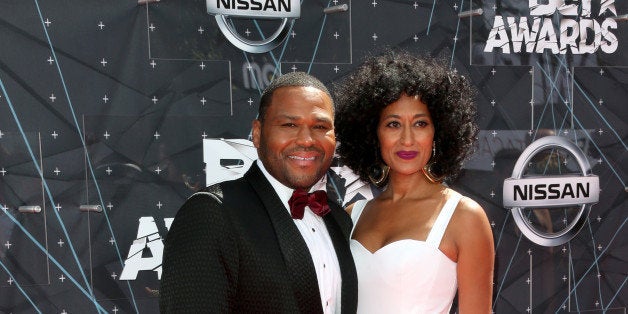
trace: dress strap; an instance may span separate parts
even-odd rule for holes
[[[359,200],[354,203],[351,213],[351,218],[353,222],[353,226],[351,232],[351,236],[355,228],[363,210],[365,207],[368,201],[366,200]]]
[[[463,196],[457,193],[456,193],[451,197],[449,198],[441,210],[426,240],[427,244],[437,249],[439,246],[446,229],[458,203]]]

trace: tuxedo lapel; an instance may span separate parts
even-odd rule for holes
[[[300,313],[322,313],[321,301],[318,285],[315,268],[310,254],[306,244],[294,222],[273,188],[261,171],[258,166],[254,163],[244,177],[252,186],[262,201],[264,206],[268,213],[276,234],[290,278],[292,278],[291,282]]]
[[[331,210],[329,214],[324,217],[324,220],[331,239],[333,243],[338,260],[340,268],[342,280],[341,295],[341,313],[355,313],[357,309],[357,275],[353,259],[350,250],[348,234],[345,234],[339,224],[340,219],[339,215],[345,214],[343,209],[335,203],[328,199]]]

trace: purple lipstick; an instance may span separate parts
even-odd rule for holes
[[[418,152],[416,151],[399,151],[395,153],[397,154],[397,156],[405,160],[409,160],[415,158],[418,154]]]

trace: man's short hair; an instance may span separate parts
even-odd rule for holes
[[[263,122],[267,109],[270,104],[274,91],[279,88],[292,86],[313,87],[327,94],[332,100],[332,108],[333,106],[333,99],[327,87],[318,79],[304,72],[289,72],[274,79],[265,89],[262,94],[258,111],[257,119]]]

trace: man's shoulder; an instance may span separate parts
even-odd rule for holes
[[[242,177],[237,179],[220,182],[203,188],[191,195],[188,199],[188,201],[197,201],[208,200],[222,203],[226,200],[232,199],[235,195],[236,198],[251,191],[249,184]]]
[[[194,193],[190,198],[197,196],[203,197],[209,197],[214,198],[220,200],[224,198],[224,195],[223,190],[224,192],[223,183],[225,182],[220,182],[203,188]]]
[[[197,191],[188,197],[177,212],[175,219],[189,219],[191,224],[195,221],[203,221],[210,220],[215,221],[218,217],[222,217],[227,213],[231,213],[233,210],[226,210],[240,207],[238,203],[233,200],[243,200],[247,198],[243,196],[237,197],[233,195],[243,195],[241,190],[246,189],[239,180],[231,180],[218,183],[205,187]]]

